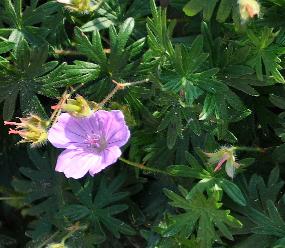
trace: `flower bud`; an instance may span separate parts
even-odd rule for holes
[[[19,118],[20,122],[21,123],[6,121],[4,121],[4,125],[16,126],[15,130],[11,128],[9,130],[9,134],[15,134],[20,135],[23,139],[18,143],[31,143],[32,147],[40,145],[46,142],[47,138],[47,128],[49,124],[49,122],[45,120],[43,120],[39,117],[35,115],[31,115],[25,118]]]
[[[234,147],[222,147],[221,149],[214,153],[204,153],[209,157],[208,162],[210,164],[217,164],[214,170],[214,172],[220,170],[223,164],[226,163],[225,168],[225,170],[228,176],[232,178],[234,177],[236,167],[237,168],[239,168],[240,165],[236,162],[234,161],[236,160],[235,155],[235,151]]]
[[[84,13],[88,13],[94,11],[97,7],[94,2],[93,0],[57,0],[57,2],[61,3],[66,5],[67,9],[72,10],[70,11],[75,11]]]
[[[53,109],[61,109],[61,110],[70,114],[75,117],[85,117],[89,116],[92,112],[91,108],[90,108],[89,104],[82,96],[78,95],[74,98],[76,99],[67,99],[66,103],[64,103],[60,105],[56,105],[51,107]]]
[[[249,21],[247,20],[256,16],[259,16],[260,12],[260,4],[255,0],[238,0],[240,15],[241,20],[244,22]]]
[[[62,243],[53,243],[49,244],[46,248],[67,248],[69,247],[64,244],[64,243],[60,242]]]

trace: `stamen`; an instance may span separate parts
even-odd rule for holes
[[[102,137],[96,134],[90,134],[92,135],[87,135],[87,137],[85,143],[87,143],[88,148],[95,149],[95,151],[99,151],[99,152],[105,149],[107,144],[106,143],[105,139]]]
[[[13,125],[17,126],[19,123],[7,121],[4,121],[4,125],[12,125],[15,126]]]
[[[15,134],[22,135],[25,133],[23,131],[15,130],[10,128],[8,134],[10,135],[11,134]]]
[[[58,104],[56,105],[51,106],[51,109],[56,110],[60,109],[62,107]]]

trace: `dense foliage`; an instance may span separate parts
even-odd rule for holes
[[[284,192],[285,136],[285,90],[284,86],[285,44],[285,0],[279,0],[214,0],[84,0],[0,0],[0,108],[2,112],[0,124],[0,247],[62,248],[67,247],[127,247],[170,248],[178,247],[201,248],[220,247],[249,248],[285,247],[285,196]],[[79,96],[94,109],[117,109],[123,112],[131,133],[128,144],[124,146],[120,160],[94,176],[87,175],[80,179],[67,178],[54,169],[60,151],[41,138],[32,144],[16,144],[19,140],[3,122],[34,115],[45,120],[56,115],[55,105],[60,101],[74,98],[78,100],[69,100],[73,104],[79,104]],[[259,5],[242,10],[243,3]],[[118,82],[126,86],[118,88]]]

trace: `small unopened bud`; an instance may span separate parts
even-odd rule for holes
[[[214,172],[219,171],[224,163],[225,163],[225,170],[228,176],[232,178],[234,177],[236,167],[237,168],[239,168],[240,165],[236,162],[234,161],[236,160],[235,155],[235,151],[234,147],[222,147],[221,149],[214,153],[204,153],[209,157],[208,162],[210,164],[216,164],[216,166],[214,170]]]
[[[31,115],[25,118],[19,118],[20,122],[18,123],[16,122],[4,121],[4,125],[15,126],[15,129],[10,128],[9,130],[9,134],[14,134],[19,135],[23,138],[22,139],[19,143],[31,143],[32,147],[40,145],[45,143],[47,139],[47,128],[49,124],[49,122],[35,115]]]
[[[84,13],[88,13],[93,11],[98,7],[95,3],[94,0],[57,0],[57,2],[64,4],[65,4],[66,8],[72,11],[74,11]]]
[[[85,117],[89,116],[92,112],[92,111],[88,102],[82,96],[78,95],[74,98],[76,99],[67,99],[66,103],[61,104],[50,107],[55,110],[57,109],[61,109],[62,111],[67,112],[74,116],[75,117]]]
[[[240,17],[243,23],[244,22],[249,21],[247,20],[253,18],[256,16],[258,17],[260,13],[260,4],[255,0],[238,0],[239,7]]]
[[[49,244],[46,248],[67,248],[69,247],[64,244],[64,243],[60,242],[62,243],[53,243]]]

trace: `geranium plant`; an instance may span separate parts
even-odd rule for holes
[[[285,92],[284,88],[285,42],[285,28],[284,24],[285,2],[280,0],[81,0],[1,0],[0,5],[0,165],[0,247],[58,248],[125,247],[171,248],[252,247],[274,248],[285,247],[284,174],[285,151],[284,126]]]

